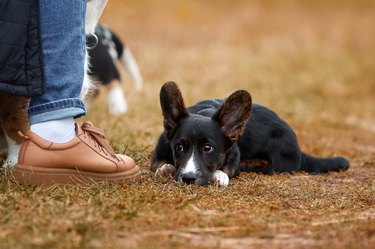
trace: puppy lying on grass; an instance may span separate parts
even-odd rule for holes
[[[164,176],[172,176],[176,181],[201,185],[217,182],[220,186],[228,186],[230,178],[237,176],[242,172],[259,172],[265,174],[271,174],[285,172],[305,171],[314,174],[323,172],[347,170],[350,164],[344,157],[317,158],[306,154],[301,151],[295,134],[292,128],[275,113],[265,107],[257,104],[253,104],[250,94],[244,90],[236,91],[226,99],[214,99],[202,101],[193,106],[186,109],[180,90],[175,82],[166,82],[160,90],[160,99],[164,120],[164,127],[165,131],[161,134],[151,160],[151,170]]]

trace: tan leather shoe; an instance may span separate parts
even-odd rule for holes
[[[83,184],[91,182],[101,182],[106,181],[110,182],[131,181],[136,181],[140,179],[140,169],[130,157],[123,155],[116,154],[106,141],[103,131],[93,126],[91,122],[85,122],[82,126],[76,125],[76,138],[66,143],[55,143],[45,140],[34,133],[30,130],[21,135],[24,139],[21,145],[18,162],[13,170],[13,174],[16,180],[23,184],[43,185],[62,184]]]

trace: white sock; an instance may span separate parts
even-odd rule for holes
[[[35,133],[39,136],[46,140],[57,143],[65,143],[72,140],[76,137],[75,124],[74,118],[72,117],[68,117],[70,118],[67,118],[55,120],[44,122],[33,124],[30,126],[30,130]]]

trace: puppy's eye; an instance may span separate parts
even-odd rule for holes
[[[203,152],[208,153],[212,151],[213,151],[213,149],[212,145],[207,143],[207,145],[206,143],[203,147]]]
[[[179,144],[178,143],[175,147],[175,150],[180,153],[184,151],[184,149],[183,145]]]

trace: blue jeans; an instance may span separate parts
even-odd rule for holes
[[[42,57],[44,69],[44,94],[31,98],[29,109],[29,114],[30,124],[71,117],[78,117],[86,114],[85,106],[79,97],[83,82],[84,74],[85,46],[85,22],[86,0],[40,0],[40,26],[42,53]]]

